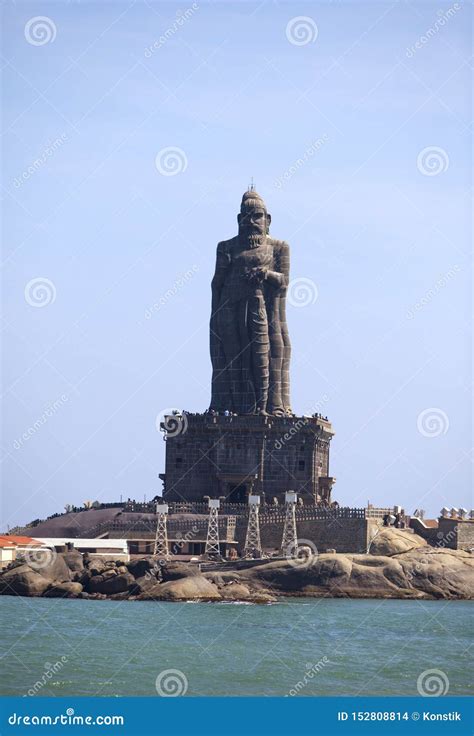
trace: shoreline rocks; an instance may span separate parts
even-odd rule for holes
[[[174,561],[165,562],[152,556],[135,559],[127,563],[120,561],[106,561],[73,551],[55,555],[43,566],[33,566],[24,562],[16,561],[0,573],[0,595],[15,595],[35,597],[74,598],[89,600],[185,601],[272,603],[283,597],[376,598],[469,600],[474,597],[474,556],[468,552],[428,546],[420,537],[390,528],[381,530],[371,543],[367,554],[328,553],[301,560],[282,559],[232,563],[217,565],[215,570],[201,572],[198,565]]]

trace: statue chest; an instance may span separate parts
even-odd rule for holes
[[[231,263],[234,270],[242,274],[247,269],[261,267],[271,268],[273,261],[273,249],[269,246],[265,245],[256,247],[256,248],[233,253],[231,257]]]

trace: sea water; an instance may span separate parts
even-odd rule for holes
[[[289,598],[271,605],[68,600],[2,596],[0,600],[3,612],[2,695],[158,696],[160,688],[179,689],[188,696],[260,696],[417,695],[432,670],[438,671],[436,685],[453,695],[473,694],[470,655],[474,606],[469,601],[370,600]]]

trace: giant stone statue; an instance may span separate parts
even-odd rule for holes
[[[290,398],[289,366],[291,349],[286,318],[286,295],[289,278],[289,244],[268,236],[271,218],[262,199],[252,187],[243,195],[238,222],[238,235],[218,244],[215,273],[212,282],[212,304],[210,326],[210,349],[213,372],[210,410],[218,412],[230,411],[238,414],[291,415]]]

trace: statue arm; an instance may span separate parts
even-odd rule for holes
[[[221,291],[226,279],[230,264],[230,255],[226,250],[224,242],[219,242],[217,248],[215,272],[211,283],[212,299],[212,313],[213,315],[219,305]]]
[[[274,261],[276,270],[268,270],[266,273],[266,280],[272,285],[278,288],[287,288],[289,281],[289,269],[290,265],[289,252],[289,248],[288,244],[283,242],[276,251]]]

